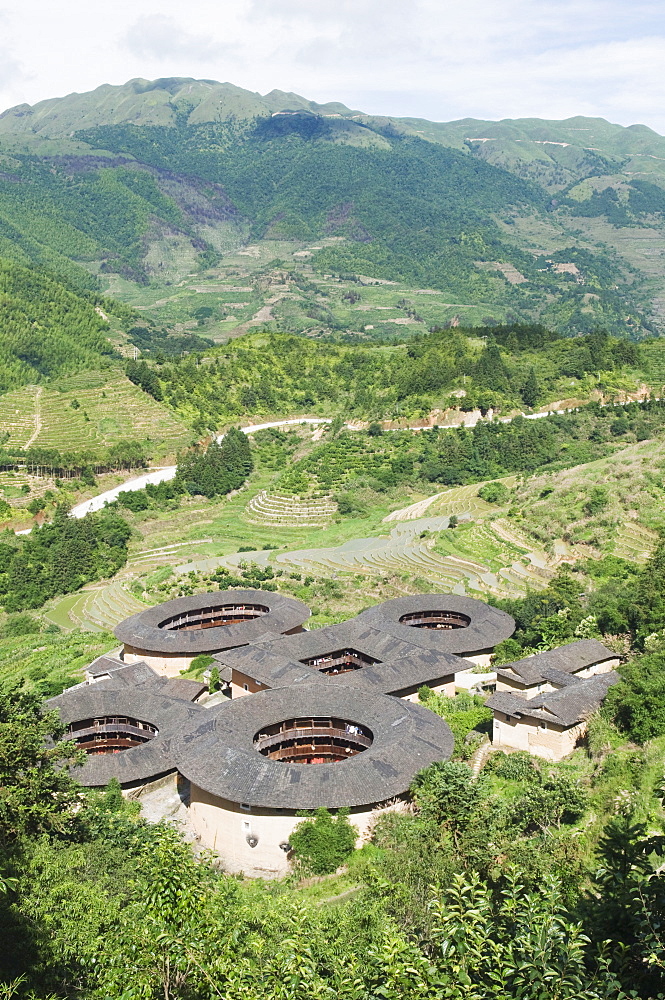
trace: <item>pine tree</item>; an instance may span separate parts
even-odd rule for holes
[[[540,397],[540,389],[534,369],[531,368],[527,379],[521,391],[521,395],[524,403],[527,407],[531,408],[536,405]]]

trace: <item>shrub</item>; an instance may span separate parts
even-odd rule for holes
[[[502,482],[492,482],[484,485],[478,491],[478,496],[487,502],[501,504],[508,503],[511,497],[511,491]]]
[[[535,779],[539,773],[532,759],[528,753],[520,751],[514,754],[497,754],[495,759],[492,763],[494,772],[498,777],[509,780],[518,781],[529,781]]]
[[[357,836],[357,831],[348,820],[348,810],[341,808],[335,817],[326,808],[320,808],[296,827],[290,837],[291,848],[298,863],[306,870],[316,875],[330,874],[342,865],[354,850]]]
[[[463,829],[469,824],[472,814],[479,803],[483,793],[482,785],[473,781],[472,772],[466,763],[447,761],[434,764],[420,772],[415,778],[411,786],[411,791],[417,806],[423,817],[440,824],[445,824],[455,829]]]

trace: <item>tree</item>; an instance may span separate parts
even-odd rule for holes
[[[478,496],[485,501],[489,503],[498,503],[503,504],[508,503],[511,497],[511,492],[505,484],[500,482],[492,482],[484,485],[478,491]]]
[[[540,398],[540,387],[534,369],[531,368],[526,381],[521,391],[522,400],[527,407],[531,408],[536,405]]]
[[[72,742],[62,740],[64,729],[56,712],[41,713],[41,698],[17,687],[0,692],[0,841],[6,846],[24,834],[34,836],[44,832],[62,834],[72,830],[75,819],[74,812],[79,800],[80,788],[69,774],[68,766],[81,761],[82,754]]]
[[[354,850],[358,832],[349,822],[347,809],[340,809],[335,817],[326,808],[319,808],[312,817],[306,819],[297,826],[290,836],[290,844],[296,860],[307,870],[317,875],[325,875],[333,872],[344,863]]]
[[[489,337],[487,343],[473,369],[473,376],[479,387],[497,392],[505,392],[509,390],[510,380],[508,372],[503,362],[499,348],[494,338]]]
[[[194,450],[179,459],[177,478],[185,484],[190,493],[212,497],[225,494],[239,488],[246,480],[253,468],[253,461],[248,436],[235,428],[231,428],[224,436],[221,443],[214,441],[204,450]]]
[[[460,762],[447,761],[433,764],[416,775],[411,787],[411,793],[420,812],[425,819],[448,826],[452,831],[461,831],[467,826],[474,811],[478,806],[483,794],[482,786],[473,781],[473,775],[468,765]]]
[[[621,680],[609,690],[602,711],[603,715],[610,720],[633,741],[641,744],[654,737],[665,735],[665,653],[656,653],[636,658],[621,666]]]

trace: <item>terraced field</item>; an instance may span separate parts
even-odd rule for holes
[[[478,558],[473,545],[458,544],[457,538],[463,539],[465,532],[445,532],[447,553],[437,551],[431,536],[448,528],[448,516],[433,516],[395,523],[387,537],[354,539],[336,547],[304,549],[275,554],[271,560],[269,552],[236,553],[206,561],[205,566],[195,563],[188,568],[212,569],[212,563],[235,567],[247,560],[265,564],[269,561],[276,566],[319,575],[360,574],[364,576],[379,576],[405,574],[426,580],[442,590],[462,594],[470,591],[504,597],[523,593],[526,587],[539,588],[545,587],[555,570],[535,565],[525,553],[516,549],[507,553],[498,541],[493,541],[493,555],[491,559]],[[486,528],[485,551],[489,546],[491,528]],[[498,551],[505,552],[505,559],[498,558]],[[182,573],[186,567],[178,567]]]
[[[246,518],[252,523],[261,524],[270,526],[313,527],[325,525],[337,511],[337,504],[329,497],[314,499],[302,499],[298,497],[286,496],[262,490],[248,502]]]
[[[51,386],[42,388],[39,399],[39,425],[36,421],[38,387],[30,386],[0,395],[0,430],[9,432],[8,445],[24,448],[32,438],[33,445],[54,448],[62,452],[87,450],[111,445],[122,438],[151,442],[155,458],[174,454],[191,441],[192,433],[178,418],[132,383],[119,371],[105,372],[86,372],[58,381]]]
[[[78,627],[90,631],[102,631],[111,629],[122,620],[144,609],[145,605],[132,596],[124,587],[119,579],[104,585],[84,590],[65,597],[44,615],[51,622],[66,630]]]
[[[36,428],[35,420],[38,386],[26,386],[19,389],[10,391],[0,395],[0,432],[9,434],[8,443],[16,447],[24,447],[34,433]]]
[[[617,530],[614,543],[614,555],[641,564],[645,563],[652,553],[659,538],[658,533],[631,521],[623,523]]]
[[[0,498],[7,500],[14,507],[23,508],[34,498],[42,495],[50,489],[55,490],[55,480],[29,475],[26,471],[20,470],[15,472],[9,471],[0,472]],[[27,487],[29,492],[23,492],[22,487]]]

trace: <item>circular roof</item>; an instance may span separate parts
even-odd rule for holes
[[[220,798],[252,806],[289,810],[350,807],[374,804],[404,793],[419,770],[451,756],[454,740],[446,721],[422,706],[348,686],[305,684],[292,688],[274,688],[220,706],[178,733],[170,748],[179,771],[201,789]],[[254,745],[254,736],[265,727],[293,718],[309,717],[350,719],[373,732],[373,744],[362,753],[340,763],[292,764],[262,756]]]
[[[115,636],[124,643],[147,652],[181,655],[196,655],[200,653],[219,651],[247,644],[268,633],[281,634],[302,625],[312,614],[305,604],[297,600],[270,591],[242,589],[199,594],[178,598],[145,610],[121,622],[114,630]],[[179,617],[226,607],[242,608],[242,606],[259,606],[267,610],[254,618],[226,625],[190,630],[166,626]]]
[[[176,769],[170,750],[172,736],[184,725],[195,723],[206,710],[201,706],[181,699],[165,697],[151,693],[143,687],[116,688],[101,690],[94,684],[67,691],[48,702],[48,709],[57,709],[64,725],[89,719],[119,716],[138,718],[155,726],[159,734],[147,742],[118,753],[88,755],[82,767],[73,767],[72,774],[83,785],[95,787],[104,786],[114,777],[123,785],[145,781]]]
[[[491,648],[512,635],[515,629],[515,621],[510,615],[477,600],[452,594],[428,594],[403,597],[388,601],[363,611],[358,617],[359,621],[405,642],[413,643],[430,650],[463,656]],[[437,612],[463,616],[469,619],[467,627],[432,629],[413,626],[400,620],[407,615],[416,615],[421,612],[426,613]]]

